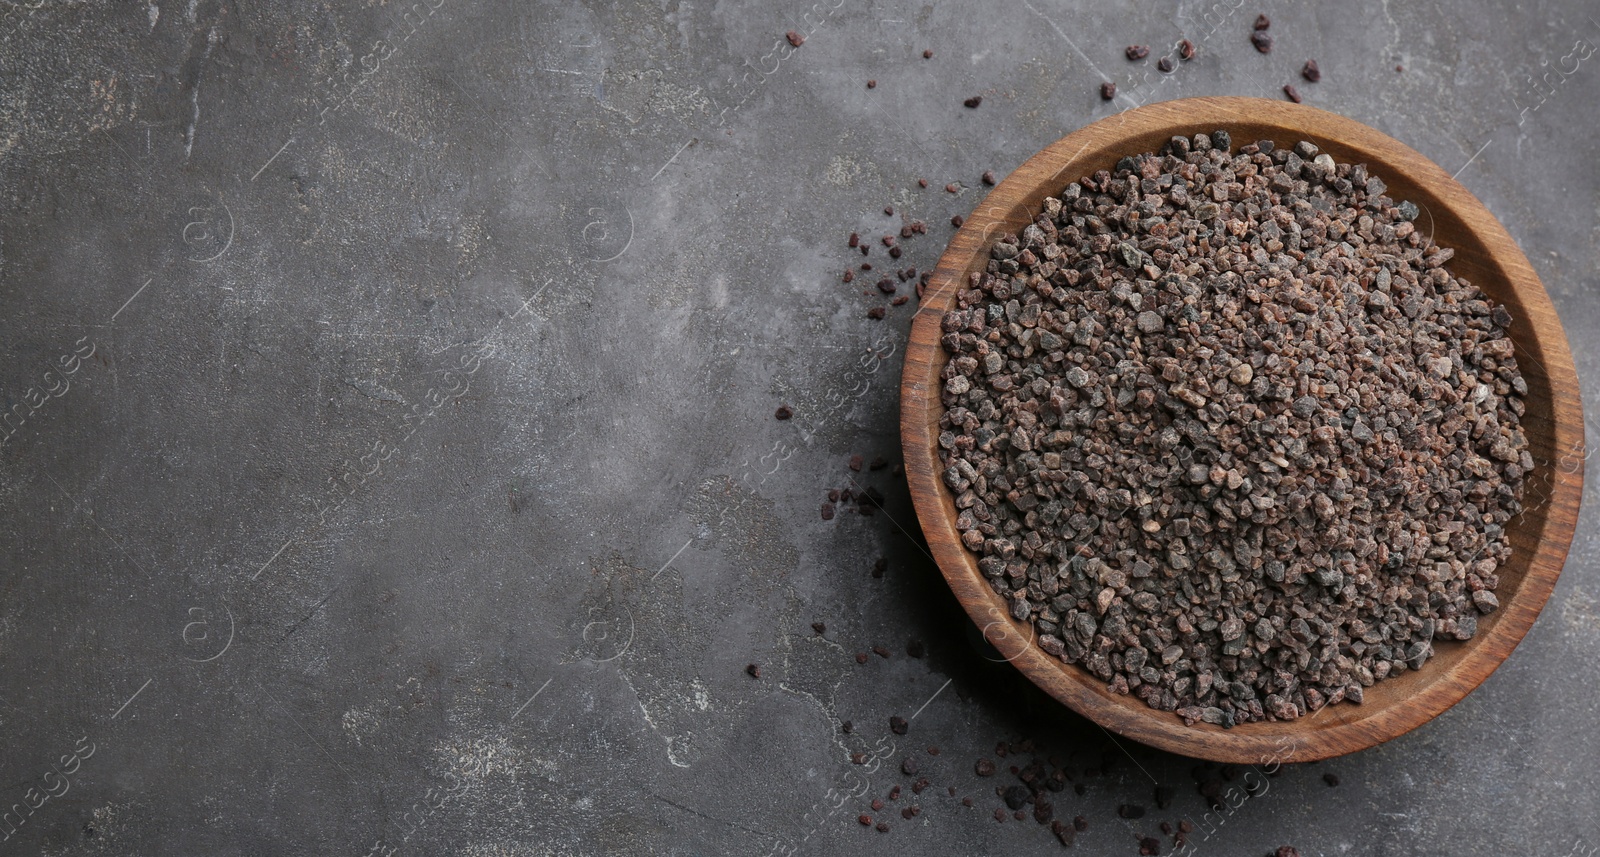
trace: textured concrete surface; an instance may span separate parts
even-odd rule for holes
[[[1409,143],[1458,176],[1505,222],[1537,267],[1566,323],[1582,375],[1600,368],[1600,176],[1598,11],[1584,2],[1319,4],[991,3],[424,0],[420,3],[6,1],[0,7],[0,402],[12,416],[0,435],[0,854],[1046,854],[1061,847],[1034,821],[995,823],[993,785],[971,769],[999,741],[1029,737],[1075,766],[1086,793],[1060,795],[1057,813],[1087,818],[1080,852],[1131,855],[1160,822],[1205,817],[1188,761],[1111,739],[988,659],[919,545],[898,462],[896,383],[913,303],[867,319],[883,298],[840,283],[849,231],[875,236],[915,217],[931,224],[898,264],[930,267],[955,215],[978,204],[983,170],[1003,173],[1066,132],[1133,104],[1208,93],[1280,97],[1281,85]],[[1477,693],[1424,728],[1369,753],[1288,771],[1201,826],[1193,853],[1258,855],[1289,843],[1312,855],[1589,854],[1600,848],[1600,751],[1592,738],[1600,644],[1593,496],[1559,587],[1527,642]],[[828,489],[881,490],[884,512],[820,519]],[[855,820],[894,784],[908,786],[880,835]],[[1162,77],[1155,56],[1186,35],[1200,56]],[[1261,56],[1247,42],[1256,12],[1272,15],[1276,50]],[[898,761],[915,751],[933,787],[913,797]],[[1153,783],[1178,789],[1170,809],[1151,806]],[[1135,41],[1158,46],[1142,65],[1120,56]],[[1296,79],[1305,58],[1320,61],[1321,84]],[[886,718],[916,713],[907,736],[890,733]],[[1115,817],[1124,802],[1150,807],[1142,820]],[[1105,78],[1124,93],[1114,105],[1098,98]],[[890,467],[849,471],[852,454]]]

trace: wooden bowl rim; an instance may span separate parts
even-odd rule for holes
[[[1471,647],[1446,673],[1428,678],[1429,667],[1388,680],[1398,682],[1422,675],[1422,691],[1372,712],[1344,702],[1295,721],[1244,724],[1228,730],[1206,724],[1185,727],[1175,714],[1148,708],[1137,697],[1112,695],[1088,671],[1053,658],[1034,645],[1031,625],[1013,620],[958,538],[953,502],[939,477],[937,422],[942,409],[938,373],[946,359],[939,342],[939,322],[976,255],[988,253],[990,232],[1014,231],[1006,220],[1046,183],[1065,184],[1132,154],[1126,141],[1156,133],[1189,135],[1244,126],[1270,126],[1275,144],[1310,139],[1338,147],[1338,160],[1394,170],[1438,201],[1434,215],[1445,212],[1485,248],[1483,267],[1497,270],[1506,288],[1522,302],[1525,316],[1513,328],[1520,360],[1537,359],[1546,370],[1551,394],[1551,450],[1583,451],[1583,423],[1578,383],[1566,336],[1541,281],[1506,229],[1475,196],[1431,160],[1397,140],[1356,121],[1312,107],[1249,97],[1200,97],[1146,105],[1095,121],[1041,150],[992,190],[952,239],[933,272],[913,324],[902,376],[902,436],[907,476],[918,518],[941,573],[986,640],[1033,682],[1079,714],[1126,737],[1172,752],[1222,762],[1261,764],[1313,761],[1369,748],[1422,725],[1466,696],[1492,673],[1530,629],[1555,585],[1572,539],[1582,492],[1583,467],[1555,469],[1543,518],[1532,533],[1538,544],[1514,598],[1502,604],[1493,626],[1462,645]]]

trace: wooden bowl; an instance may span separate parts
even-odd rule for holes
[[[1564,332],[1541,282],[1506,230],[1476,198],[1441,168],[1409,147],[1360,123],[1311,107],[1253,98],[1188,98],[1140,107],[1093,123],[1037,153],[993,190],[953,238],[933,273],[914,323],[904,365],[901,427],[908,480],[921,526],[944,577],[987,640],[1030,679],[1067,706],[1109,730],[1168,751],[1221,762],[1264,764],[1323,759],[1371,747],[1423,724],[1470,693],[1508,656],[1541,612],[1563,565],[1579,511],[1585,450],[1579,386]],[[1440,642],[1424,668],[1381,681],[1366,691],[1364,704],[1339,703],[1293,721],[1248,723],[1228,729],[1206,724],[1186,727],[1174,713],[1153,710],[1137,697],[1113,694],[1086,670],[1051,657],[1034,644],[1031,625],[1014,620],[959,539],[953,498],[939,475],[940,373],[949,357],[940,344],[939,322],[970,272],[984,270],[994,238],[1021,230],[1042,207],[1042,200],[1082,176],[1113,167],[1122,156],[1157,150],[1173,136],[1208,132],[1228,129],[1236,147],[1265,138],[1283,147],[1308,139],[1342,163],[1363,163],[1387,184],[1392,199],[1414,201],[1422,210],[1417,227],[1456,252],[1448,266],[1512,312],[1517,361],[1529,388],[1523,425],[1537,466],[1526,482],[1525,512],[1507,524],[1513,558],[1499,570],[1499,610],[1480,619],[1476,637],[1464,642]]]

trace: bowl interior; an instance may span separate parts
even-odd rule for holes
[[[1538,277],[1504,229],[1474,197],[1437,166],[1410,148],[1357,122],[1303,106],[1246,98],[1207,98],[1154,104],[1123,113],[1077,131],[1031,158],[991,193],[952,241],[930,280],[908,350],[902,404],[907,469],[921,524],[945,577],[988,639],[1036,683],[1081,714],[1132,738],[1186,755],[1242,763],[1288,762],[1330,757],[1381,743],[1419,725],[1465,696],[1504,659],[1536,619],[1564,562],[1581,494],[1583,435],[1576,377],[1564,333]],[[1501,609],[1481,619],[1472,641],[1436,643],[1436,655],[1419,671],[1410,671],[1367,688],[1364,703],[1329,706],[1297,721],[1242,724],[1229,730],[1209,725],[1184,726],[1174,714],[1150,709],[1137,697],[1112,694],[1087,671],[1048,656],[1032,644],[1031,626],[1013,620],[957,537],[953,497],[938,476],[939,373],[949,357],[938,344],[938,320],[972,272],[985,270],[990,245],[1003,233],[1021,231],[1041,209],[1045,196],[1059,194],[1069,182],[1113,166],[1123,156],[1157,150],[1173,136],[1208,132],[1226,128],[1236,148],[1263,139],[1284,147],[1307,139],[1342,163],[1363,163],[1389,186],[1388,196],[1418,204],[1417,229],[1457,252],[1448,267],[1510,310],[1518,365],[1529,387],[1523,424],[1537,469],[1527,477],[1523,512],[1506,527],[1514,555],[1499,571]]]

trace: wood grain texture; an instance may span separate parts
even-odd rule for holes
[[[1255,98],[1187,98],[1138,108],[1091,124],[1037,153],[992,191],[953,238],[934,271],[911,332],[902,381],[902,435],[908,480],[922,530],[948,584],[990,643],[1040,687],[1077,712],[1122,735],[1172,752],[1223,762],[1255,764],[1317,760],[1369,748],[1414,729],[1467,696],[1508,656],[1538,617],[1563,566],[1578,516],[1585,454],[1579,385],[1563,328],[1539,279],[1504,227],[1474,196],[1437,165],[1406,145],[1355,121],[1306,106]],[[984,270],[992,240],[1007,232],[1019,232],[1041,208],[1043,199],[1080,177],[1112,167],[1121,156],[1156,150],[1174,135],[1204,133],[1228,129],[1236,146],[1267,138],[1281,147],[1308,139],[1342,163],[1363,163],[1388,185],[1391,198],[1416,202],[1418,230],[1457,252],[1448,267],[1506,306],[1515,319],[1510,331],[1528,388],[1524,426],[1537,467],[1528,478],[1523,512],[1507,526],[1513,558],[1500,568],[1500,610],[1480,620],[1477,636],[1467,642],[1438,642],[1436,655],[1423,668],[1375,684],[1360,705],[1341,703],[1295,721],[1244,724],[1229,730],[1207,724],[1185,727],[1175,714],[1153,710],[1137,697],[1115,695],[1085,670],[1050,657],[1034,644],[1031,625],[1014,621],[959,540],[952,497],[942,481],[937,444],[942,369],[949,358],[939,344],[939,321],[970,272]]]

